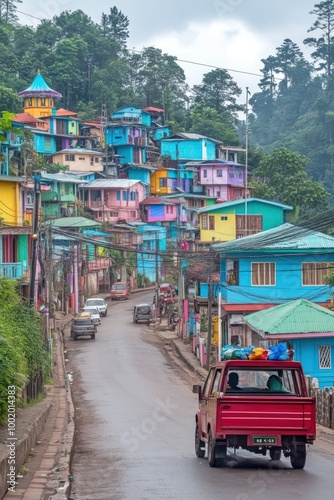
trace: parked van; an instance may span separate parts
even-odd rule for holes
[[[153,318],[153,315],[152,310],[150,305],[146,303],[140,303],[142,304],[135,305],[133,311],[133,322],[136,323],[141,322],[145,322],[149,325]]]
[[[112,285],[111,294],[111,300],[120,300],[125,299],[125,300],[129,299],[130,291],[130,287],[128,283],[126,282],[116,282]]]

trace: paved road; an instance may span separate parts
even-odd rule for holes
[[[275,463],[279,469],[273,469],[273,463],[267,458],[259,459],[247,452],[238,453],[237,466],[213,469],[208,466],[206,459],[196,459],[193,449],[194,417],[197,404],[196,397],[191,391],[191,380],[177,368],[164,351],[162,343],[147,325],[133,325],[131,312],[134,304],[151,299],[151,293],[140,297],[133,295],[129,301],[113,304],[98,331],[96,340],[80,339],[75,342],[67,340],[67,356],[74,375],[73,389],[76,412],[76,441],[73,462],[73,481],[72,496],[77,500],[118,500],[164,499],[201,500],[223,498],[227,500],[314,500],[318,498],[332,500],[334,488],[334,449],[310,448],[305,471],[292,470],[287,459]]]

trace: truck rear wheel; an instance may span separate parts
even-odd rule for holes
[[[280,448],[275,447],[271,447],[269,451],[270,457],[272,460],[276,460],[277,461],[281,459],[281,454],[282,452]]]
[[[197,457],[199,458],[203,458],[205,455],[205,442],[200,439],[200,433],[199,429],[198,424],[196,424],[195,435],[195,452]]]
[[[215,443],[212,438],[212,433],[210,428],[208,438],[208,462],[211,468],[212,467],[216,467],[217,463],[216,454],[216,447]]]
[[[91,339],[95,339],[95,333],[91,335]]]
[[[297,445],[296,445],[294,449],[291,450],[291,454],[290,459],[291,464],[294,469],[303,469],[305,465],[306,461],[306,447],[305,443],[301,443]]]

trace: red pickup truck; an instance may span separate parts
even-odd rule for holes
[[[294,361],[273,361],[227,360],[215,364],[210,370],[204,386],[194,385],[193,392],[198,393],[199,407],[196,416],[195,441],[195,452],[198,457],[205,457],[205,448],[207,444],[208,462],[211,467],[217,466],[220,458],[226,457],[227,448],[242,448],[261,455],[266,455],[268,451],[272,460],[280,460],[282,451],[285,457],[290,457],[291,464],[294,469],[303,469],[306,461],[306,444],[314,442],[316,435],[316,408],[315,399],[308,396],[306,383],[301,364]]]

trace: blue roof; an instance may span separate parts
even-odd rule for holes
[[[34,79],[31,85],[25,90],[17,94],[20,97],[27,97],[32,96],[44,95],[56,98],[60,98],[63,97],[62,94],[50,88],[45,81],[42,75],[39,72]]]
[[[241,199],[239,200],[232,201],[228,202],[225,202],[205,207],[198,209],[198,213],[204,213],[223,208],[229,207],[233,207],[237,205],[240,205],[245,204],[246,199]],[[247,198],[247,204],[254,202],[259,202],[265,205],[265,204],[274,206],[279,207],[285,210],[293,210],[293,207],[286,205],[280,203],[272,202],[268,200],[253,198]]]
[[[307,228],[286,223],[271,229],[252,235],[228,242],[213,244],[211,248],[222,253],[233,252],[252,252],[260,250],[265,251],[305,251],[309,252],[312,250],[319,252],[321,250],[326,253],[330,252],[334,252],[334,237],[318,232],[312,230]]]

